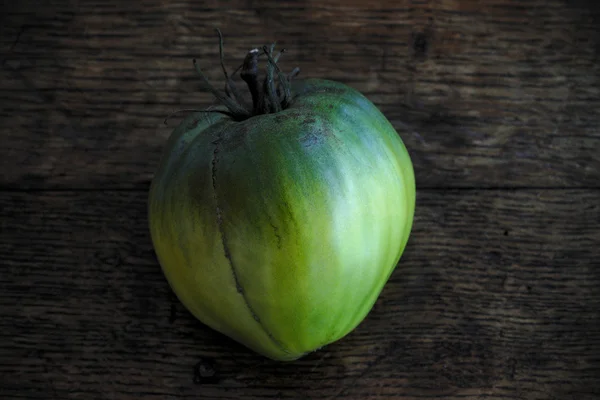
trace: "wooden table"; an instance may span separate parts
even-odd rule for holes
[[[23,0],[4,3],[1,13],[0,236],[0,398],[5,399],[415,399],[600,399],[600,249],[600,96],[600,14],[594,2],[553,0],[357,1],[166,1],[68,0],[58,2]],[[146,211],[147,192],[166,139],[182,115],[176,115],[165,125],[162,120],[175,109],[207,107],[212,101],[194,71],[191,60],[196,56],[212,82],[222,82],[214,27],[224,31],[226,65],[236,66],[250,48],[274,41],[288,50],[281,62],[289,68],[300,66],[302,77],[323,77],[341,81],[362,91],[386,114],[405,142],[415,165],[418,193],[414,230],[405,254],[367,319],[347,337],[293,363],[280,363],[263,358],[197,322],[175,298],[162,275],[149,238]]]

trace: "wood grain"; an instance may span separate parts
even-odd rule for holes
[[[191,60],[197,56],[212,81],[221,82],[215,26],[225,33],[226,62],[234,68],[250,48],[276,40],[289,51],[282,63],[289,69],[300,65],[303,75],[340,80],[364,92],[383,110],[407,143],[416,167],[418,187],[598,187],[600,166],[600,78],[598,14],[596,6],[584,1],[541,0],[347,1],[168,1],[151,0],[127,3],[115,0],[70,1],[51,2],[18,1],[5,4],[1,19],[0,128],[1,188],[114,188],[144,188],[153,175],[162,147],[177,118],[167,127],[161,122],[172,110],[211,105],[209,95],[200,92],[200,81],[193,71]]]
[[[0,283],[0,397],[6,399],[292,399],[528,399],[597,399],[600,394],[600,285],[599,250],[600,190],[426,190],[419,193],[415,227],[405,255],[368,318],[351,335],[296,362],[283,365],[258,356],[195,321],[172,295],[155,259],[148,235],[145,192],[99,191],[0,192],[0,252],[4,269]]]
[[[589,0],[343,0],[236,0],[216,1],[22,0],[2,3],[0,10],[0,399],[172,400],[177,399],[296,399],[597,400],[600,396],[600,199],[600,6]],[[362,91],[382,109],[402,136],[414,161],[418,188],[415,227],[405,254],[368,318],[346,338],[298,361],[285,364],[268,361],[196,321],[174,297],[160,270],[147,232],[146,193],[167,137],[181,115],[163,124],[164,117],[178,108],[203,108],[213,103],[191,66],[195,56],[212,81],[222,83],[215,26],[225,33],[226,63],[233,69],[249,49],[275,40],[288,50],[282,61],[287,70],[299,65],[303,77],[322,77],[342,81]]]

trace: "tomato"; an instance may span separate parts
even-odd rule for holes
[[[267,357],[276,360],[294,360],[344,337],[362,322],[374,304],[399,261],[408,241],[412,226],[415,206],[415,181],[412,163],[406,148],[395,129],[374,104],[357,91],[339,82],[317,79],[291,80],[278,70],[272,53],[265,48],[268,59],[267,76],[261,88],[256,75],[257,51],[248,54],[241,76],[248,82],[254,102],[252,108],[236,103],[234,94],[226,95],[229,105],[207,112],[192,113],[172,132],[149,192],[149,226],[157,258],[172,289],[187,309],[203,323]],[[283,86],[273,90],[276,71]]]

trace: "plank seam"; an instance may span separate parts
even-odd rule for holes
[[[506,186],[441,186],[437,187],[433,186],[427,186],[425,187],[417,187],[417,192],[454,191],[515,191],[513,192],[538,190],[547,191],[596,191],[600,190],[600,186]],[[37,188],[25,188],[11,187],[7,185],[6,187],[0,187],[0,193],[77,193],[112,192],[137,193],[146,193],[150,188],[121,187],[102,187],[88,188],[84,187],[76,188],[63,187]]]

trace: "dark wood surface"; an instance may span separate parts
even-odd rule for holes
[[[594,2],[549,0],[361,1],[145,1],[128,3],[115,0],[39,2],[4,2],[0,18],[0,166],[0,398],[5,399],[449,399],[591,400],[600,398],[600,220],[600,14]],[[248,49],[274,41],[289,50],[281,61],[290,68],[300,66],[302,75],[340,80],[362,91],[380,107],[404,139],[415,165],[418,194],[414,230],[403,258],[367,319],[347,337],[291,364],[266,360],[197,322],[174,297],[160,270],[149,239],[146,212],[147,191],[166,138],[180,119],[177,115],[165,126],[162,119],[175,109],[206,107],[213,100],[203,92],[190,60],[196,56],[212,81],[221,82],[215,26],[224,32],[227,65],[237,66]]]

